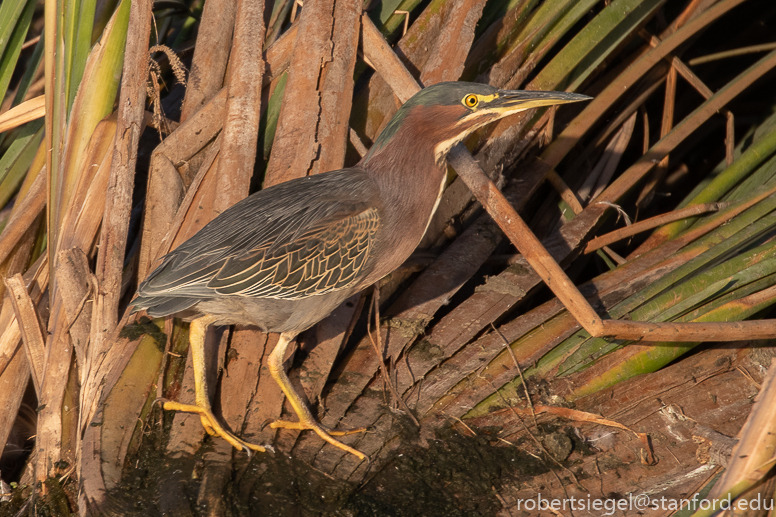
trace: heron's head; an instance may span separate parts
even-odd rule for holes
[[[462,82],[443,82],[425,88],[417,93],[401,107],[379,136],[365,160],[389,146],[392,140],[400,135],[412,134],[413,148],[432,147],[438,162],[442,160],[453,146],[475,130],[489,123],[527,109],[588,100],[588,96],[574,93],[512,90],[501,90],[485,84]],[[407,124],[411,125],[412,132],[404,131]],[[405,144],[405,150],[410,151]]]

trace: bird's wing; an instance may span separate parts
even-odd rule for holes
[[[285,243],[275,242],[228,259],[207,286],[220,294],[241,295],[253,297],[296,299],[341,289],[352,285],[362,271],[371,248],[379,221],[377,209],[367,208],[361,212],[312,226]]]
[[[371,181],[362,171],[345,170],[288,182],[255,194],[226,211],[168,256],[138,289],[139,298],[160,297],[207,297],[217,295],[231,295],[251,297],[296,299],[341,289],[350,286],[366,274],[364,267],[375,242],[375,236],[380,223],[376,192]]]

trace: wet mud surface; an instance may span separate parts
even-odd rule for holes
[[[137,466],[124,476],[125,484],[109,494],[111,509],[118,514],[151,516],[174,515],[213,515],[212,510],[227,516],[398,516],[461,517],[497,514],[503,506],[498,494],[504,483],[512,484],[548,472],[547,464],[517,448],[496,445],[497,437],[486,430],[476,430],[477,436],[464,436],[453,429],[442,431],[424,447],[413,446],[402,449],[372,477],[359,483],[336,480],[299,461],[280,453],[255,454],[248,461],[239,451],[223,464],[216,464],[206,449],[195,457],[166,458],[153,447],[142,447],[132,464]]]

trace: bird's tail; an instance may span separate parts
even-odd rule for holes
[[[177,313],[188,309],[197,303],[197,298],[177,297],[149,296],[138,295],[131,303],[133,307],[132,313],[145,309],[149,316],[154,318],[161,317]]]

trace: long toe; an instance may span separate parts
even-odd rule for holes
[[[176,402],[165,402],[164,409],[174,411],[198,414],[202,424],[208,434],[221,437],[237,449],[241,450],[250,451],[265,452],[266,448],[262,446],[244,441],[223,428],[211,411],[196,405],[181,404]]]
[[[314,423],[312,426],[300,421],[295,422],[283,420],[277,420],[270,422],[268,419],[262,427],[268,425],[272,428],[280,428],[296,430],[314,430],[318,428],[322,430],[330,436],[344,436],[366,432],[369,429],[365,427],[349,429],[342,431],[335,431],[327,428],[319,424]]]
[[[298,430],[309,430],[313,431],[324,440],[332,445],[357,457],[362,461],[368,458],[366,455],[334,438],[331,434],[344,435],[365,431],[367,429],[361,429],[342,432],[333,432],[329,431],[314,421],[301,420],[297,422],[278,420],[271,423],[270,427],[274,429],[280,428]]]

